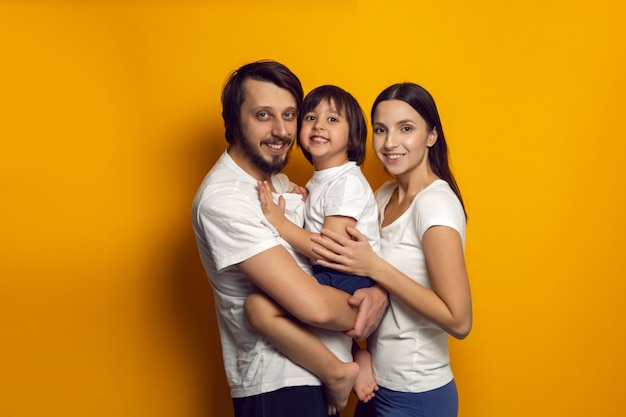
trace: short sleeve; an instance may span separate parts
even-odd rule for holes
[[[424,234],[430,227],[437,226],[447,226],[457,231],[461,237],[462,241],[465,242],[465,217],[464,212],[459,200],[446,183],[442,181],[444,186],[437,186],[427,190],[423,194],[418,197],[416,214],[417,220],[418,235],[421,240]]]
[[[214,196],[205,198],[198,207],[199,222],[202,226],[202,231],[210,249],[217,269],[221,270],[239,263],[257,254],[280,244],[276,230],[265,220],[258,201],[252,201],[244,195],[227,194],[221,195],[217,198]]]

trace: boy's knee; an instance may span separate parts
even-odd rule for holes
[[[244,311],[249,323],[253,326],[252,327],[258,330],[262,323],[261,318],[263,317],[262,310],[266,300],[263,294],[257,293],[253,293],[247,297],[244,303]]]
[[[253,293],[247,297],[244,303],[244,311],[249,320],[254,314],[255,305],[258,304],[258,300],[259,294],[257,293]]]

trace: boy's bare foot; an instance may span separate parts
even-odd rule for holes
[[[356,380],[354,386],[354,391],[357,396],[359,400],[365,403],[372,399],[375,395],[375,393],[379,388],[371,371],[371,368],[365,369],[361,368],[359,375]]]
[[[354,391],[360,401],[365,403],[372,399],[375,395],[375,393],[379,388],[374,377],[372,368],[371,355],[367,350],[359,349],[354,352],[354,358],[359,366],[359,374],[355,382]]]
[[[359,365],[355,362],[349,362],[343,364],[339,369],[335,377],[324,379],[325,388],[328,402],[328,414],[331,415],[338,413],[346,407],[349,397],[359,373]]]

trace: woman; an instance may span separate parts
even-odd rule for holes
[[[413,83],[402,83],[388,87],[376,99],[372,108],[373,146],[377,157],[395,181],[384,184],[376,193],[380,214],[381,248],[378,257],[371,249],[366,238],[353,228],[348,229],[352,240],[324,228],[321,238],[312,238],[317,245],[314,250],[320,257],[319,264],[345,272],[370,277],[389,292],[390,306],[378,329],[368,340],[368,349],[371,353],[374,382],[366,361],[358,360],[363,373],[355,390],[378,389],[372,400],[357,407],[356,416],[456,416],[458,412],[457,392],[450,365],[447,343],[448,335],[461,339],[467,337],[472,325],[471,298],[464,257],[466,215],[460,191],[449,167],[446,142],[439,115],[433,98],[425,89]]]

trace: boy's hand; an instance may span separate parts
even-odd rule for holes
[[[271,187],[267,181],[258,181],[259,195],[259,199],[263,213],[268,221],[275,227],[278,229],[278,225],[287,219],[284,217],[286,200],[280,195],[278,205],[274,202]]]

